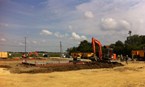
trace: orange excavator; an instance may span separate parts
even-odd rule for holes
[[[114,58],[110,58],[115,56],[112,55],[114,55],[112,51],[113,50],[109,50],[111,49],[107,47],[106,49],[109,51],[106,53],[105,52],[103,56],[102,49],[102,45],[100,41],[92,37],[92,43],[93,53],[93,57],[92,55],[89,59],[93,61],[107,61],[105,60],[109,61]],[[84,54],[80,52],[78,53],[76,52],[74,56],[73,54],[73,61],[79,61],[77,60],[78,58],[79,53],[80,54]],[[98,46],[98,58],[96,55],[96,51],[97,53],[96,48],[96,43]],[[106,57],[106,55],[107,55],[107,56]]]
[[[90,60],[95,61],[102,60],[102,46],[101,42],[94,38],[92,38],[92,44],[93,52],[93,56],[91,58],[90,56]],[[73,56],[73,61],[78,61],[78,55],[80,54],[84,54],[82,53],[77,53],[76,51],[75,55],[71,55]],[[97,58],[96,53],[96,43],[98,45],[99,49],[99,56]]]
[[[116,54],[114,53],[113,52],[112,48],[110,48],[106,46],[106,48],[108,51],[106,54],[105,52],[103,56],[102,50],[102,46],[101,42],[94,38],[92,38],[92,45],[94,56],[93,60],[94,58],[97,62],[98,59],[96,55],[96,43],[98,45],[98,49],[99,49],[98,53],[99,55],[98,56],[100,61],[105,61],[116,60]]]

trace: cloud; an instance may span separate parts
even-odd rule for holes
[[[81,38],[81,39],[86,40],[87,40],[87,37],[82,35]]]
[[[70,36],[66,33],[64,34],[63,34],[59,32],[51,32],[48,30],[43,30],[39,33],[42,35],[48,35],[55,36],[57,38],[62,38]],[[44,41],[43,40],[43,42],[44,42]]]
[[[42,30],[40,34],[43,35],[52,35],[53,33],[48,30],[44,30],[46,29]]]
[[[103,44],[108,44],[114,42],[118,40],[122,40],[122,41],[126,39],[128,32],[128,30],[131,30],[134,35],[134,33],[141,34],[145,34],[145,0],[123,0],[125,1],[119,0],[51,0],[41,1],[41,5],[40,2],[35,2],[38,3],[37,6],[33,2],[34,8],[30,8],[31,3],[29,3],[29,5],[26,3],[15,1],[8,1],[12,3],[10,4],[6,4],[2,5],[1,15],[0,26],[0,34],[3,38],[6,34],[8,38],[8,40],[15,37],[11,37],[13,36],[20,36],[20,39],[29,34],[21,35],[20,31],[21,32],[29,31],[30,35],[33,39],[37,41],[37,46],[45,44],[45,40],[41,41],[44,39],[48,40],[44,37],[39,37],[38,32],[42,35],[49,36],[50,34],[49,41],[47,42],[52,42],[52,44],[57,45],[56,40],[57,42],[59,38],[66,42],[64,45],[68,42],[72,44],[76,44],[75,43],[72,39],[77,40],[76,43],[77,42],[84,39],[90,38],[93,36],[100,40]],[[44,29],[42,30],[40,32],[40,29]],[[32,43],[32,39],[30,43]],[[51,29],[52,31],[48,30]],[[33,16],[30,15],[33,14]],[[46,28],[49,27],[49,29]],[[80,2],[82,3],[77,3]],[[11,4],[14,3],[16,4]],[[31,14],[26,14],[29,13]],[[88,36],[87,38],[85,37]]]
[[[131,29],[131,25],[128,21],[124,20],[120,20],[119,23],[120,23],[120,27],[123,29]]]
[[[115,19],[111,18],[103,18],[101,21],[101,25],[103,29],[115,29],[117,26],[117,21]]]
[[[83,36],[81,36],[74,32],[72,32],[72,39],[77,40],[86,40],[87,39],[86,36],[81,35]]]
[[[59,32],[55,32],[54,35],[55,36],[58,38],[63,38],[68,36],[67,32],[66,34],[62,34]]]
[[[113,30],[118,31],[119,30],[120,31],[125,30],[129,30],[131,27],[130,23],[125,20],[119,20],[112,18],[103,18],[101,21],[101,26],[100,27],[104,30]]]
[[[90,11],[87,11],[84,13],[85,17],[90,18],[94,18],[94,14]]]
[[[3,42],[8,41],[4,38],[1,38],[0,40]]]

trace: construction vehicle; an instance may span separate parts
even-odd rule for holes
[[[38,52],[28,52],[28,54],[24,53],[22,54],[22,58],[29,58],[38,57]]]
[[[104,47],[108,50],[107,51],[106,53],[102,53],[102,46],[101,42],[94,38],[92,38],[92,46],[94,55],[93,60],[97,61],[97,60],[101,61],[105,61],[116,60],[116,58],[117,58],[115,53],[113,53],[113,49],[108,46],[106,46]],[[97,58],[96,53],[96,43],[98,46],[98,54],[99,54]]]
[[[82,52],[72,52],[71,55],[73,58],[81,58],[82,56]]]
[[[93,57],[94,53],[92,52],[88,52],[86,53],[82,53],[82,57],[80,57],[84,59],[88,59],[92,57]]]
[[[38,56],[38,52],[29,52],[28,55],[30,57],[37,57]]]
[[[145,60],[145,51],[143,50],[132,50],[132,58],[138,60]]]
[[[106,45],[107,53],[104,53],[103,55],[102,50],[102,46],[101,42],[94,38],[92,38],[92,44],[93,52],[86,53],[80,52],[75,52],[71,53],[71,57],[72,56],[74,61],[75,61],[79,58],[85,58],[89,59],[93,61],[105,61],[103,60],[109,61],[113,59],[114,61],[116,58],[116,54],[113,53],[113,49],[112,49],[107,46]],[[98,56],[96,56],[96,51],[97,53],[96,48],[96,43],[98,46]]]
[[[8,58],[8,52],[0,52],[0,58],[4,59]]]
[[[26,60],[23,61],[22,64],[40,67],[45,67],[45,68],[47,67],[51,69],[47,69],[52,71],[54,70],[58,71],[59,70],[63,71],[64,70],[72,70],[85,69],[89,69],[89,68],[91,69],[101,67],[99,68],[113,67],[113,65],[123,65],[120,63],[109,61],[107,60],[106,62],[105,58],[106,58],[110,59],[108,57],[104,57],[102,51],[102,47],[101,43],[97,40],[93,38],[92,39],[92,44],[93,52],[88,53],[78,52],[71,53],[71,54],[73,58],[73,61],[72,59],[66,60],[61,62],[61,60],[55,60],[51,62],[49,62],[37,63],[35,59],[35,62],[33,63]],[[80,58],[86,58],[84,57],[91,59],[92,61],[85,59],[77,59]],[[98,49],[100,50],[96,51],[96,44],[98,45]],[[97,53],[95,52],[98,52],[98,58],[96,55]]]
[[[77,58],[85,59],[89,59],[87,58],[93,57],[94,53],[92,52],[84,52],[86,53],[80,52],[72,52],[71,55],[74,59],[75,55]]]

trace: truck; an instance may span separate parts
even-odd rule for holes
[[[144,60],[145,62],[145,51],[143,50],[132,50],[131,54],[132,52],[132,58],[138,60]]]
[[[4,59],[8,58],[8,52],[0,52],[0,58]]]

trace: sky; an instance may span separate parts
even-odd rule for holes
[[[79,45],[80,41],[87,40],[91,43],[91,38],[93,37],[97,39],[104,45],[108,45],[117,41],[120,40],[124,42],[128,35],[128,31],[132,30],[132,34],[136,34],[143,35],[145,34],[145,0],[0,0],[0,51],[21,51],[21,52],[25,51],[25,36],[26,38],[26,43],[27,51],[40,51],[59,52],[60,48],[60,42],[61,40],[63,50],[64,52],[68,48],[73,47]]]

